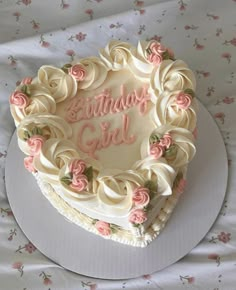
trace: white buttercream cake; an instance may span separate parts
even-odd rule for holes
[[[144,247],[157,237],[164,227],[185,187],[187,167],[195,154],[195,143],[197,101],[194,93],[196,84],[194,74],[182,60],[175,59],[173,52],[156,41],[142,41],[135,47],[129,43],[113,40],[104,49],[100,49],[98,57],[86,57],[60,67],[44,65],[38,69],[37,77],[25,77],[10,96],[10,107],[17,129],[18,144],[21,150],[27,155],[24,160],[24,165],[35,177],[42,192],[56,209],[66,218],[87,230],[102,237],[133,246]]]

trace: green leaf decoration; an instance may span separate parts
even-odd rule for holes
[[[91,166],[89,167],[88,167],[84,170],[83,174],[86,175],[89,182],[93,179],[93,167]]]
[[[179,182],[183,177],[183,173],[182,172],[178,172],[178,173],[173,183],[173,188],[177,187]]]
[[[69,64],[65,64],[61,69],[66,73],[68,73],[69,68],[73,66],[72,65],[68,63]]]
[[[114,224],[110,224],[110,228],[112,232],[113,233],[117,233],[118,230],[120,230],[120,227]]]
[[[34,128],[31,130],[32,135],[43,135],[43,133],[42,129],[35,126],[36,127],[32,127]]]
[[[153,209],[153,204],[152,206],[149,202],[149,204],[143,208],[144,212],[147,212]]]
[[[92,225],[95,225],[98,220],[99,219],[92,219]]]
[[[149,48],[147,48],[146,51],[149,56],[152,52],[153,51]]]
[[[30,131],[24,130],[24,139],[25,141],[29,139],[31,136],[29,132]]]
[[[135,226],[136,228],[140,227],[140,224],[136,224],[134,223],[132,224],[134,228]]]
[[[196,97],[195,96],[195,93],[192,89],[188,88],[184,90],[184,94],[185,93],[193,97],[192,98]]]
[[[154,181],[150,180],[148,180],[144,183],[144,187],[149,189],[149,194],[151,200],[157,192],[157,185]]]
[[[166,49],[166,51],[162,53],[162,57],[165,61],[166,60],[170,59],[170,55],[168,51]]]
[[[160,141],[161,136],[156,134],[151,134],[150,138],[149,139],[149,143],[152,144],[153,144]]]
[[[170,159],[175,157],[177,153],[177,146],[175,144],[171,145],[166,151],[165,150],[164,157],[168,159],[168,158]]]
[[[72,183],[71,178],[70,176],[64,176],[60,179],[61,181],[62,182],[67,185],[70,185]]]
[[[30,96],[30,90],[28,85],[23,85],[21,88],[21,92],[28,96],[29,98]]]

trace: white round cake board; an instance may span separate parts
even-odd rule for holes
[[[9,146],[6,164],[6,185],[9,202],[19,226],[28,238],[42,253],[55,262],[69,270],[87,276],[106,279],[123,279],[132,278],[158,271],[174,263],[184,256],[201,241],[213,224],[221,208],[226,191],[228,170],[226,150],[220,133],[217,126],[208,112],[203,106],[199,103],[197,153],[189,166],[188,175],[188,185],[165,228],[161,233],[151,244],[144,248],[138,248],[121,244],[90,233],[67,220],[56,211],[40,191],[33,176],[24,168],[23,161],[24,155],[18,147],[15,133]]]

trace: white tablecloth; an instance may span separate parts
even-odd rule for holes
[[[168,290],[187,289],[232,290],[236,289],[236,194],[236,86],[236,0],[174,0],[170,1],[160,0],[133,1],[125,0],[53,0],[49,1],[35,0],[1,0],[0,5],[0,290],[63,289],[85,290],[92,289],[159,289]],[[103,47],[112,37],[136,44],[139,39],[160,39],[164,45],[174,48],[176,58],[184,59],[195,72],[198,83],[197,95],[212,115],[219,127],[226,145],[229,163],[229,179],[225,202],[214,225],[199,245],[180,261],[157,273],[146,273],[140,278],[118,281],[100,280],[82,276],[68,271],[55,264],[37,250],[24,235],[15,220],[7,200],[4,178],[5,160],[10,139],[15,127],[9,111],[8,99],[17,82],[26,76],[33,75],[42,64],[62,65],[68,62],[76,56],[81,57],[97,54],[98,48]]]

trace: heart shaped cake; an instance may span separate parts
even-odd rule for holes
[[[194,156],[196,151],[195,144],[197,116],[197,103],[195,95],[196,84],[194,74],[182,60],[176,60],[172,51],[156,41],[142,41],[135,47],[129,43],[113,40],[104,49],[100,49],[98,57],[93,56],[74,61],[61,67],[45,65],[39,68],[37,76],[24,78],[10,97],[10,107],[17,129],[18,144],[21,150],[27,155],[24,160],[24,165],[35,177],[42,192],[49,201],[65,218],[91,232],[112,240],[132,246],[144,247],[157,237],[165,225],[186,185],[187,166]]]

